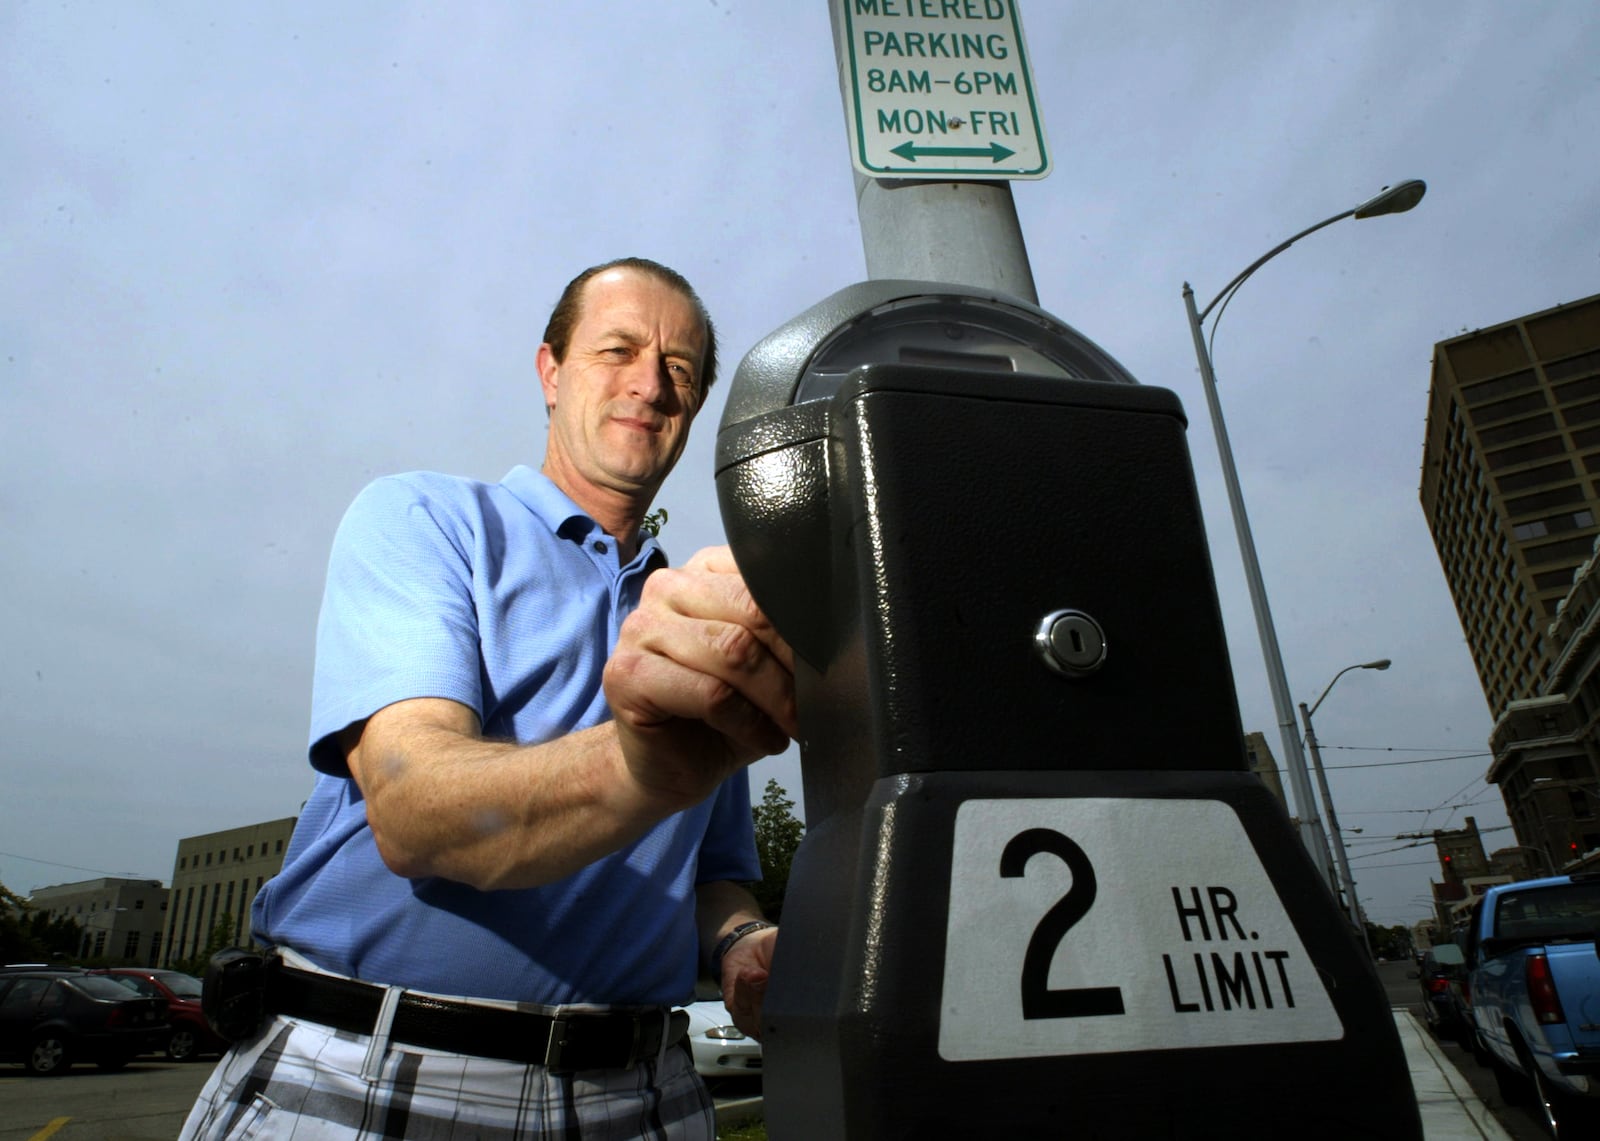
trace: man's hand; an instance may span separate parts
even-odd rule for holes
[[[738,940],[726,953],[722,962],[722,982],[723,1002],[738,1028],[751,1037],[759,1040],[761,1036],[761,1015],[778,929],[774,927],[755,931]]]
[[[760,757],[783,752],[797,731],[792,652],[752,599],[727,547],[699,551],[684,568],[658,570],[647,579],[639,608],[624,622],[616,648],[604,671],[604,690],[612,711],[626,773],[651,812],[665,814],[700,802],[726,777]]]

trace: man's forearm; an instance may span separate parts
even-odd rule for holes
[[[630,787],[611,725],[600,725],[536,747],[489,741],[476,736],[476,717],[466,708],[432,698],[389,707],[370,718],[349,756],[351,770],[367,799],[369,823],[387,867],[405,877],[440,876],[485,890],[534,886],[566,876],[642,835],[664,812]]]

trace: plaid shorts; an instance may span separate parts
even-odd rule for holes
[[[281,1015],[268,1019],[256,1036],[236,1044],[215,1068],[184,1125],[178,1141],[514,1141],[553,1138],[587,1141],[714,1141],[714,1106],[684,1044],[666,1050],[660,1063],[650,1060],[630,1069],[554,1073],[541,1066],[394,1045],[375,1055],[372,1038]]]

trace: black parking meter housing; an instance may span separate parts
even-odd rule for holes
[[[1169,390],[1139,385],[1109,355],[1047,312],[999,294],[947,284],[881,280],[848,286],[777,330],[748,353],[733,379],[717,442],[716,483],[729,544],[756,600],[794,649],[807,834],[793,864],[763,1020],[767,1125],[773,1138],[983,1137],[1014,1131],[1082,1137],[1420,1137],[1420,1122],[1392,1018],[1376,977],[1276,799],[1249,770],[1179,402]],[[1287,1014],[1290,954],[1239,921],[1236,886],[1187,882],[1169,858],[1144,871],[1121,820],[1170,832],[1158,822],[1208,819],[1217,805],[1259,863],[1261,890],[1276,895],[1297,948],[1302,1008],[1320,977],[1327,1009],[1312,1040],[1262,1041],[1274,1031],[1228,1027]],[[970,853],[994,812],[1046,825],[1019,829],[993,874],[1017,879],[1058,857],[1072,873],[1061,901],[1034,930],[997,930],[992,964],[973,930]],[[1128,950],[1167,972],[1139,992],[1169,1002],[1150,1023],[1131,986],[1052,991],[1053,961],[1098,921],[1101,948],[1117,915],[1130,922]],[[993,993],[1015,1007],[1020,986],[1025,1020],[996,1029],[971,999]],[[1303,1108],[1330,1088],[1361,1089],[1360,1105],[1332,1105],[1309,1122]],[[1046,1040],[1069,1021],[1077,1037],[1057,1054]]]

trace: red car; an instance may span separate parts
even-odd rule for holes
[[[229,1045],[212,1031],[201,1008],[202,981],[194,976],[171,970],[148,968],[119,967],[101,969],[92,973],[106,975],[141,997],[163,998],[168,1003],[168,1019],[171,1029],[164,1046],[167,1058],[179,1062],[193,1061],[203,1054],[222,1054]]]

